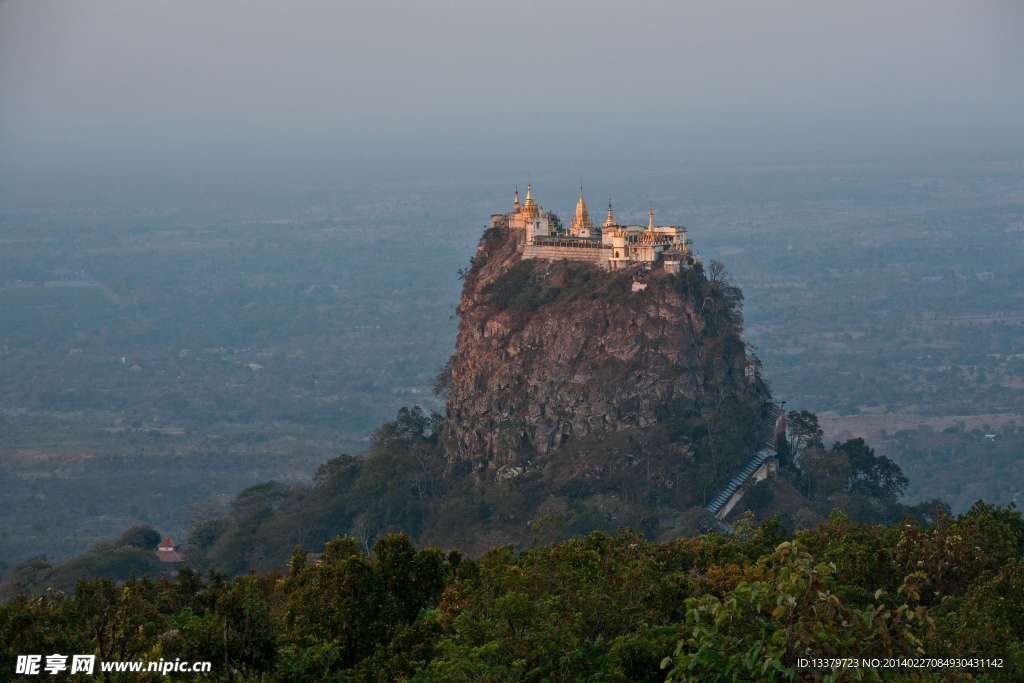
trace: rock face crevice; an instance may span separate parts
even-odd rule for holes
[[[528,459],[543,459],[572,439],[600,432],[650,427],[658,422],[658,406],[674,400],[697,399],[710,392],[722,394],[756,391],[742,340],[738,305],[708,296],[708,284],[700,268],[676,276],[657,269],[647,275],[647,289],[632,293],[633,270],[609,273],[587,263],[523,260],[515,231],[495,227],[485,233],[471,268],[466,273],[461,301],[456,310],[460,320],[446,410],[444,443],[449,458],[471,460],[477,469],[509,469]]]

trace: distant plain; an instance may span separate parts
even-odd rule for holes
[[[163,533],[180,534],[189,501],[221,499],[259,481],[307,479],[324,459],[364,448],[368,434],[405,404],[444,410],[429,386],[454,347],[458,270],[466,266],[490,214],[510,210],[513,191],[530,180],[537,203],[564,216],[573,210],[580,178],[594,221],[602,223],[610,198],[619,221],[640,222],[652,201],[656,223],[685,225],[701,258],[722,260],[745,292],[746,337],[764,364],[763,373],[787,408],[819,412],[828,437],[864,436],[906,468],[911,480],[907,503],[940,494],[961,511],[975,493],[991,503],[1009,503],[1021,488],[1019,440],[1010,434],[1024,423],[1024,169],[1015,131],[981,132],[971,139],[888,130],[874,136],[862,130],[822,151],[799,132],[749,133],[744,140],[613,146],[582,160],[555,143],[517,150],[509,141],[453,149],[440,140],[414,147],[392,142],[383,153],[359,145],[314,152],[157,152],[147,155],[98,146],[73,152],[8,143],[0,184],[0,562],[46,552],[59,559],[82,551],[93,538],[113,538],[131,523],[150,523]],[[997,455],[969,455],[987,447],[976,433],[1004,429]],[[935,446],[918,426],[956,431]],[[918,475],[942,467],[942,482]]]

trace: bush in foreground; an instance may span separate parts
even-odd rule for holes
[[[386,535],[367,556],[354,538],[338,538],[312,558],[297,547],[286,570],[231,578],[213,571],[205,578],[185,567],[176,579],[131,576],[119,585],[103,578],[80,579],[73,593],[17,598],[0,608],[0,666],[13,670],[15,655],[30,653],[97,654],[102,661],[174,659],[212,661],[215,669],[203,681],[504,681],[827,680],[1012,681],[1022,676],[1024,632],[1024,523],[1016,510],[979,504],[955,519],[939,514],[928,528],[909,518],[891,527],[854,524],[837,512],[815,529],[789,536],[776,520],[744,521],[729,534],[707,534],[656,544],[627,529],[519,551],[502,545],[475,559],[433,548],[416,549],[406,535]],[[1002,667],[830,667],[802,665],[801,659],[998,658]]]

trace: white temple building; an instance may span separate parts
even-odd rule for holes
[[[526,200],[521,205],[517,189],[512,211],[506,214],[496,214],[491,217],[492,227],[505,227],[522,232],[519,243],[524,253],[522,258],[565,259],[591,262],[610,270],[619,270],[640,264],[648,270],[659,264],[670,272],[678,272],[700,262],[686,237],[686,228],[679,226],[654,226],[652,206],[649,210],[648,226],[620,225],[614,219],[611,202],[609,202],[607,218],[601,226],[595,228],[583,196],[582,185],[574,217],[568,229],[564,229],[557,215],[545,213],[532,199],[532,188],[528,182]]]

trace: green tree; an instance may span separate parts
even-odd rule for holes
[[[114,543],[114,548],[129,547],[135,547],[147,550],[155,550],[162,539],[159,533],[150,526],[146,525],[137,525],[131,527],[124,531]]]
[[[214,680],[234,681],[236,677],[244,681],[262,680],[264,675],[276,669],[278,653],[278,631],[272,618],[269,597],[280,575],[237,577],[228,582],[223,576],[212,573],[210,582],[193,596],[193,601],[172,619],[173,630],[163,634],[159,641],[159,655],[166,659],[180,658],[215,663]]]
[[[786,418],[788,438],[793,456],[794,464],[799,458],[807,447],[823,447],[823,431],[819,425],[817,415],[805,410],[799,411],[790,411]]]
[[[457,354],[452,354],[444,364],[438,368],[438,372],[432,384],[432,390],[435,396],[442,398],[446,397],[448,392],[452,386],[453,370],[457,360]]]
[[[117,585],[108,579],[100,577],[87,581],[83,579],[76,584],[74,599],[63,606],[91,638],[98,663],[115,661],[126,662],[137,658],[151,649],[158,635],[167,631],[173,604],[173,594],[168,590],[169,582],[165,579],[154,580],[148,575],[139,580],[132,576],[122,585]]]
[[[898,465],[887,457],[876,455],[873,449],[866,444],[862,438],[855,438],[833,445],[833,451],[844,453],[849,462],[850,474],[846,488],[848,492],[873,499],[895,501],[901,497],[909,484],[909,480]]]
[[[293,554],[289,574],[280,587],[289,600],[280,617],[286,635],[282,643],[281,664],[283,674],[290,679],[321,679],[353,666],[373,653],[376,647],[386,641],[388,633],[397,621],[399,611],[394,596],[387,592],[386,585],[354,539],[345,537],[329,543],[315,565],[308,565],[304,554],[298,547]]]
[[[852,472],[849,461],[844,452],[832,450],[825,450],[816,446],[806,447],[798,464],[806,480],[806,489],[807,497],[813,500],[823,499],[828,500],[833,494],[846,489]]]
[[[923,643],[934,631],[933,621],[926,608],[910,606],[916,599],[915,575],[909,576],[898,592],[907,601],[894,610],[879,604],[860,609],[848,608],[827,586],[835,570],[832,564],[818,563],[801,547],[785,541],[770,555],[759,559],[754,574],[721,597],[712,595],[688,599],[684,631],[690,636],[679,641],[674,654],[663,661],[661,667],[669,669],[668,681],[759,681],[798,680],[814,674],[816,680],[832,682],[886,678],[892,680],[945,680],[936,672],[925,672],[912,668],[865,668],[858,663],[863,659],[921,655]],[[856,659],[858,666],[823,666],[813,661],[838,659]]]

